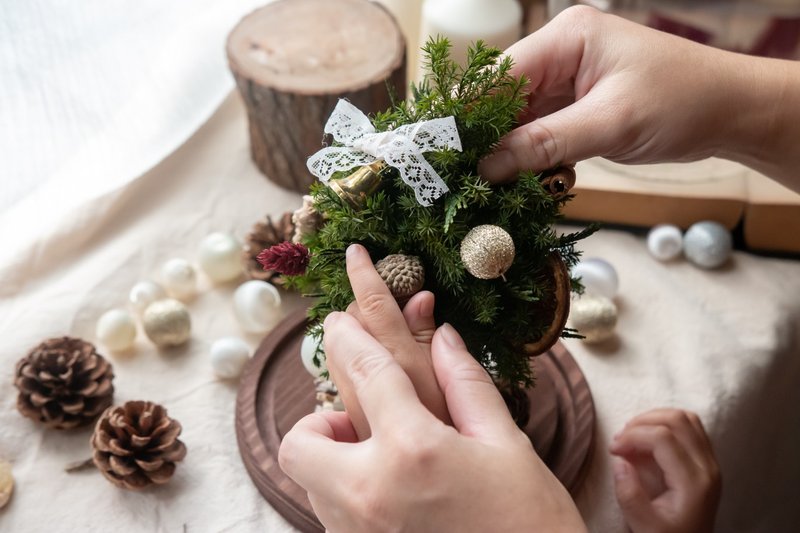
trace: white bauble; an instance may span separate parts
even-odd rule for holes
[[[648,234],[647,239],[647,246],[650,253],[653,257],[661,261],[669,261],[674,259],[681,255],[683,248],[683,235],[681,229],[676,226],[668,224],[661,224],[652,228]]]
[[[317,352],[317,348],[321,343],[321,339],[322,338],[306,334],[303,339],[301,346],[301,360],[306,370],[315,378],[320,377],[327,369],[326,363],[324,357],[319,359],[321,366],[319,367],[314,364],[313,358]]]
[[[260,334],[265,333],[274,326],[281,316],[281,300],[279,292],[273,285],[261,280],[252,280],[239,285],[234,294],[234,309],[235,315],[241,327],[247,332]]]
[[[608,298],[614,298],[618,292],[619,286],[619,279],[616,270],[609,262],[599,258],[589,258],[583,260],[572,268],[572,276],[580,279],[588,294],[594,294],[604,296]]]
[[[207,236],[201,243],[198,256],[199,265],[212,281],[219,283],[230,281],[238,277],[242,271],[242,245],[234,236],[224,233],[216,232]]]
[[[587,294],[571,302],[568,323],[569,327],[575,328],[579,334],[585,336],[584,342],[591,343],[601,342],[613,336],[618,314],[617,308],[611,299],[603,296]]]
[[[147,280],[136,283],[131,289],[129,293],[129,302],[131,306],[140,316],[150,304],[166,297],[166,291],[158,284],[152,281]]]
[[[163,266],[161,271],[163,284],[170,296],[180,299],[187,299],[192,297],[196,291],[197,278],[195,269],[189,262],[181,258],[173,258],[166,262]]]
[[[128,311],[121,309],[113,309],[104,313],[99,319],[96,325],[96,336],[100,343],[113,351],[124,351],[129,349],[133,346],[136,335],[136,326],[134,318]]]
[[[684,237],[684,254],[694,264],[703,268],[712,269],[723,265],[731,257],[733,244],[729,230],[719,223],[711,221],[704,221],[693,224],[687,231]]]
[[[237,337],[225,337],[217,340],[211,345],[210,352],[210,360],[213,371],[219,377],[225,379],[238,378],[241,374],[244,367],[250,358],[250,348],[245,341]]]
[[[143,326],[146,334],[153,343],[160,347],[169,347],[183,344],[189,339],[191,331],[191,320],[189,312],[184,304],[174,299],[167,298],[155,302],[148,306],[142,318]]]

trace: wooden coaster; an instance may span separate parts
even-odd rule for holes
[[[305,491],[282,472],[277,461],[278,450],[282,437],[300,418],[313,411],[316,404],[313,380],[303,367],[299,353],[306,326],[305,310],[300,310],[288,317],[265,338],[246,368],[238,391],[235,426],[240,452],[246,468],[258,489],[273,508],[301,531],[318,533],[325,531],[312,510]],[[558,343],[534,361],[537,379],[535,388],[530,390],[531,416],[525,429],[540,456],[563,484],[574,494],[582,481],[593,444],[594,422],[594,406],[589,388],[579,367],[563,345]]]

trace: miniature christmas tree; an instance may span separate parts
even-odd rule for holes
[[[449,42],[437,38],[424,47],[429,75],[423,83],[412,88],[413,100],[396,102],[391,109],[361,123],[352,117],[353,107],[341,101],[333,119],[334,145],[311,165],[316,170],[336,159],[330,181],[312,185],[313,208],[322,224],[303,235],[300,243],[264,251],[272,269],[283,263],[294,267],[308,260],[304,274],[286,277],[288,284],[317,299],[309,312],[311,334],[321,335],[321,323],[329,312],[346,309],[354,298],[345,267],[345,250],[351,242],[365,245],[375,263],[391,256],[379,269],[388,285],[406,288],[415,285],[436,294],[436,323],[450,322],[462,335],[472,354],[508,389],[533,385],[530,357],[546,350],[560,336],[575,335],[564,328],[571,290],[580,290],[580,285],[569,277],[568,268],[578,260],[574,244],[593,230],[558,236],[554,228],[575,176],[569,168],[542,173],[522,172],[514,183],[494,187],[478,175],[478,162],[513,128],[527,101],[526,80],[510,75],[511,60],[479,41],[469,52],[466,66],[459,66],[449,59]],[[389,158],[365,157],[359,150],[375,153],[391,144],[400,151]],[[406,151],[412,138],[421,154]],[[336,135],[356,139],[348,147]],[[391,136],[375,135],[393,131]]]

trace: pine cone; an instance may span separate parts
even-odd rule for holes
[[[323,223],[323,215],[315,209],[313,197],[309,195],[303,195],[303,203],[301,207],[294,211],[292,218],[295,228],[292,242],[297,243],[301,243],[303,238],[318,231]]]
[[[130,401],[121,406],[108,408],[98,422],[91,440],[94,451],[93,456],[94,464],[103,475],[117,486],[132,490],[142,489],[152,484],[165,484],[172,476],[176,467],[175,463],[186,456],[186,446],[177,438],[182,429],[181,424],[168,416],[165,408],[160,405],[143,401]]]
[[[391,254],[378,261],[375,265],[377,271],[389,288],[392,295],[401,305],[407,302],[411,297],[422,289],[425,279],[425,270],[419,257],[400,254]]]
[[[63,337],[44,340],[16,364],[15,386],[19,389],[17,408],[21,414],[52,428],[67,429],[90,423],[112,403],[113,389],[113,366],[101,355],[97,353],[94,345],[78,338]]]
[[[292,218],[293,214],[287,212],[276,221],[267,216],[265,221],[256,223],[246,238],[243,254],[243,260],[246,274],[251,278],[279,284],[283,282],[280,274],[274,271],[265,271],[257,260],[257,256],[265,249],[277,244],[292,240],[295,228]]]

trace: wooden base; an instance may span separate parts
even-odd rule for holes
[[[313,380],[303,367],[299,353],[306,326],[305,310],[301,310],[285,319],[263,342],[246,368],[238,392],[236,408],[236,433],[241,455],[246,468],[258,489],[269,503],[292,524],[303,532],[320,532],[325,531],[314,514],[304,490],[281,471],[277,461],[277,455],[282,437],[300,418],[313,411],[316,404]],[[547,352],[534,360],[538,385],[528,392],[531,404],[530,420],[524,429],[531,439],[538,453],[561,482],[574,494],[582,481],[593,444],[594,422],[594,408],[590,390],[579,367],[562,344],[558,343]]]

